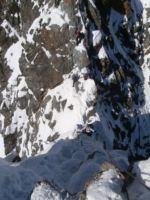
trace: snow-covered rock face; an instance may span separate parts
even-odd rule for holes
[[[97,177],[97,179],[87,187],[86,196],[87,200],[121,200],[125,198],[125,195],[123,198],[122,189],[123,182],[116,171],[112,169],[111,169],[106,172],[104,172],[101,176]]]
[[[150,38],[149,40],[149,5],[148,1],[137,1],[133,0],[131,1],[125,1],[122,4],[115,1],[94,1],[98,12],[100,13],[101,19],[101,25],[100,34],[98,31],[99,29],[96,24],[96,21],[91,12],[92,18],[89,25],[91,28],[91,34],[93,37],[93,41],[91,41],[91,49],[89,49],[90,59],[92,61],[92,65],[98,90],[97,111],[101,119],[101,122],[106,136],[106,143],[108,148],[108,140],[110,140],[111,148],[128,150],[132,156],[149,156],[150,135],[149,118],[150,120],[149,111],[149,50],[148,52]]]
[[[128,150],[132,156],[145,156],[149,155],[149,113],[149,17],[149,3],[143,0],[122,1],[114,2],[116,1],[77,1],[73,0],[65,1],[42,1],[38,0],[34,1],[17,1],[2,1],[0,5],[1,12],[0,19],[0,49],[1,53],[0,88],[0,124],[1,136],[0,141],[3,147],[1,153],[1,157],[15,149],[23,157],[34,155],[44,149],[49,145],[53,145],[55,141],[64,138],[73,138],[77,136],[77,131],[78,127],[85,127],[89,122],[93,124],[94,129],[100,134],[103,141],[107,147],[111,148]]]
[[[2,0],[0,4],[0,156],[6,159],[0,159],[0,190],[0,200],[28,200],[44,200],[48,199],[61,200],[98,200],[103,199],[110,200],[124,200],[128,199],[137,200],[149,199],[149,176],[145,173],[149,172],[149,160],[136,163],[133,170],[136,174],[136,180],[128,184],[128,177],[134,177],[127,172],[130,167],[130,160],[150,156],[150,102],[150,63],[150,5],[149,0],[56,0],[30,0],[26,1],[16,0]],[[37,154],[41,154],[27,159],[19,163],[12,163]]]
[[[1,66],[0,73],[0,90],[1,94],[0,101],[0,130],[2,135],[0,142],[5,148],[1,150],[1,156],[7,154],[15,148],[21,157],[30,156],[44,149],[46,145],[54,141],[59,138],[73,138],[76,134],[77,124],[84,126],[88,119],[88,110],[92,112],[96,97],[96,87],[94,82],[89,76],[89,72],[86,68],[89,64],[86,48],[81,43],[77,48],[75,34],[78,20],[82,29],[78,10],[77,2],[73,0],[67,1],[26,1],[11,1],[1,1],[0,6],[1,11],[0,18],[0,45],[1,57],[0,62]],[[73,76],[79,76],[78,80],[74,80]]]

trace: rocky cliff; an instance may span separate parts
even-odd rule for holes
[[[1,1],[1,40],[0,44],[1,52],[1,69],[0,73],[1,79],[1,97],[0,101],[1,105],[1,134],[4,140],[4,152],[7,154],[15,148],[20,155],[25,157],[36,153],[43,149],[43,145],[56,139],[65,132],[69,136],[75,129],[76,122],[72,122],[73,126],[68,130],[69,116],[73,114],[74,107],[72,99],[75,94],[76,96],[75,101],[80,102],[80,97],[79,90],[83,83],[78,83],[77,92],[73,86],[72,76],[78,76],[78,72],[83,79],[83,73],[87,73],[86,68],[89,64],[86,48],[82,45],[82,48],[78,48],[76,45],[75,33],[77,25],[80,20],[77,2],[73,1],[56,2],[54,1],[46,1],[42,2],[38,1]],[[91,82],[94,86],[94,81],[89,79],[86,83]],[[81,115],[82,119],[85,112],[85,107]],[[61,124],[66,127],[63,133]],[[64,125],[62,118],[66,118]],[[81,72],[84,67],[86,72]],[[61,88],[65,88],[63,92]],[[67,115],[63,117],[63,113]],[[56,128],[57,124],[60,128]],[[60,121],[57,116],[60,116]]]
[[[113,180],[116,188],[110,190],[110,196],[103,195],[103,199],[128,199],[128,194],[133,200],[137,198],[131,195],[132,188],[136,187],[137,181],[127,192],[126,180],[133,166],[133,161],[149,158],[150,152],[150,100],[150,72],[149,68],[150,54],[150,36],[149,32],[150,4],[147,0],[45,0],[1,0],[0,5],[0,146],[0,156],[8,161],[25,160],[14,170],[19,181],[22,175],[32,171],[29,186],[26,190],[26,195],[21,192],[21,200],[25,200],[35,186],[39,180],[38,188],[49,188],[49,196],[42,199],[92,199],[97,200],[97,192],[99,185],[103,185],[103,191],[114,186],[108,183],[108,179]],[[18,198],[18,191],[13,195],[14,191],[11,186],[12,196],[9,200]],[[44,156],[25,159],[45,151]],[[4,184],[6,176],[3,176],[0,185]],[[5,163],[6,167],[5,171],[9,171],[11,167]],[[37,193],[30,198],[36,200]],[[4,200],[5,190],[0,198]],[[26,186],[26,182],[22,182],[22,187]],[[32,164],[35,160],[37,169]],[[40,166],[44,166],[42,171]],[[101,173],[103,178],[101,183]]]

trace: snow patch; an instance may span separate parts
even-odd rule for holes
[[[36,187],[35,187],[31,196],[31,200],[61,200],[60,194],[51,187],[50,186],[48,183],[43,183],[45,182],[38,184],[37,185]]]
[[[87,200],[121,200],[125,200],[121,191],[122,189],[123,182],[116,171],[112,169],[109,170],[105,172],[91,184],[88,186],[86,194],[87,194]]]
[[[99,59],[103,59],[108,58],[108,57],[105,50],[103,46],[102,46],[99,51],[98,55]]]
[[[100,31],[98,30],[94,30],[96,31],[92,31],[93,35],[93,45],[94,47],[98,45],[100,45],[101,39],[102,39],[102,35]]]
[[[12,71],[11,77],[9,78],[8,83],[9,86],[13,85],[17,85],[17,77],[22,74],[21,73],[19,66],[19,60],[22,54],[22,52],[23,48],[21,44],[22,44],[23,40],[21,39],[16,43],[11,45],[11,46],[7,51],[5,55],[6,60],[8,65]]]

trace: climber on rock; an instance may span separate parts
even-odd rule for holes
[[[75,33],[76,37],[76,45],[78,45],[82,40],[82,38],[83,40],[85,36],[83,32],[81,32],[78,28]]]

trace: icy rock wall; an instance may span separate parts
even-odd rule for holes
[[[127,150],[131,156],[148,156],[149,154],[150,135],[149,126],[149,78],[149,55],[148,51],[150,39],[149,38],[148,24],[149,14],[149,5],[148,1],[118,1],[120,2],[112,1],[98,1],[94,0],[95,13],[101,18],[100,22],[101,24],[100,28],[98,27],[92,9],[86,10],[88,18],[88,24],[87,28],[88,32],[89,44],[88,53],[91,61],[91,65],[97,86],[99,96],[97,102],[97,113],[99,114],[104,132],[107,147]]]

